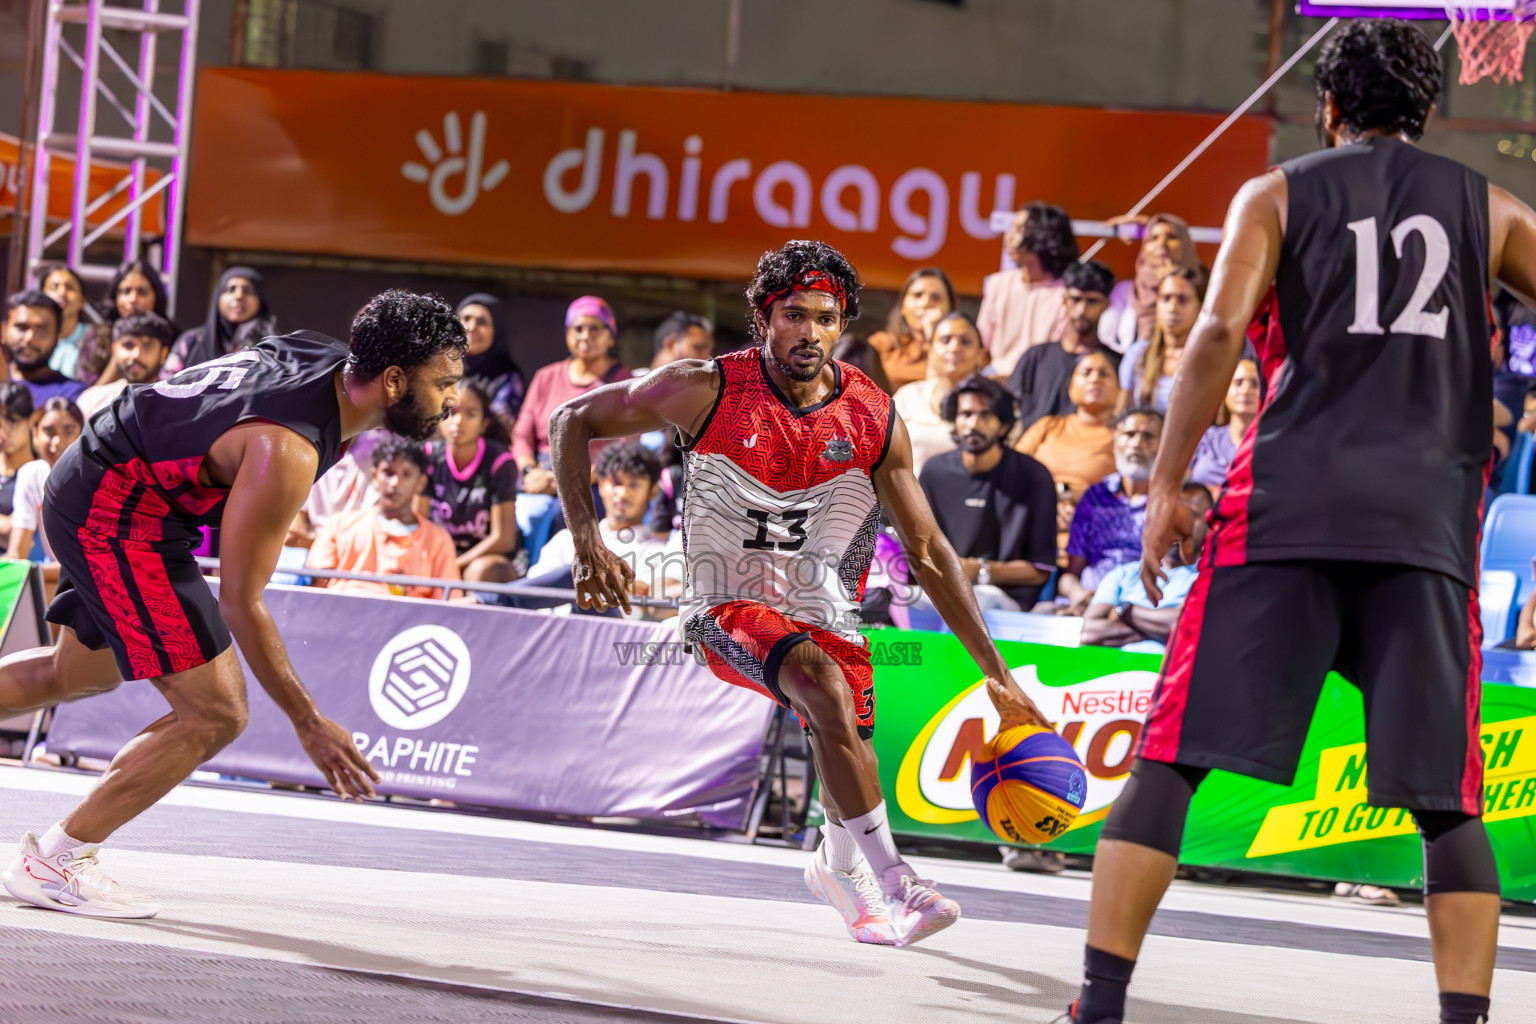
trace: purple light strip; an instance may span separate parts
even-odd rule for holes
[[[1365,6],[1347,6],[1299,0],[1298,13],[1304,16],[1317,17],[1394,17],[1418,19],[1448,20],[1446,6],[1399,7],[1383,5]],[[1512,20],[1513,12],[1509,10],[1490,10],[1481,5],[1468,5],[1473,16],[1479,20]]]

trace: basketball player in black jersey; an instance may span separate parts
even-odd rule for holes
[[[1217,412],[1261,300],[1268,311],[1255,332],[1271,395],[1235,457],[1212,519],[1199,574],[1172,638],[1130,780],[1106,822],[1096,855],[1083,990],[1068,1019],[1084,1024],[1122,1021],[1127,982],[1158,902],[1173,877],[1190,798],[1213,767],[1283,784],[1291,783],[1325,674],[1335,668],[1359,687],[1364,698],[1370,804],[1410,809],[1424,840],[1426,902],[1444,1024],[1476,1024],[1487,1019],[1500,907],[1498,871],[1483,823],[1477,552],[1481,498],[1491,457],[1490,280],[1498,280],[1528,302],[1536,292],[1536,214],[1468,168],[1414,147],[1442,87],[1440,59],[1420,32],[1402,20],[1352,21],[1326,44],[1316,67],[1322,152],[1287,163],[1244,185],[1230,209],[1207,300],[1178,370],[1151,490],[1143,544],[1142,579],[1156,601],[1162,555],[1191,536],[1191,512],[1179,500],[1180,485],[1199,438]]]
[[[352,437],[381,425],[416,440],[430,436],[455,401],[467,341],[453,309],[435,298],[391,290],[372,299],[353,321],[350,345],[307,330],[265,340],[245,350],[187,369],[162,382],[128,388],[92,421],[49,476],[42,522],[61,566],[60,586],[46,617],[61,627],[58,646],[19,653],[0,661],[0,715],[29,711],[113,689],[124,679],[150,679],[172,708],[122,749],[91,793],[39,841],[29,832],[2,880],[12,896],[38,906],[92,917],[153,917],[157,905],[125,890],[102,872],[96,854],[100,844],[238,736],[246,722],[246,690],[231,633],[264,689],[290,719],[305,750],[342,798],[370,796],[378,776],[354,746],[350,732],[321,713],[295,673],[262,596],[292,522],[317,478],[340,458]],[[221,527],[220,591],[216,600],[191,555],[204,525]]]

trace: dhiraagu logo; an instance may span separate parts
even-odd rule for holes
[[[1374,807],[1368,804],[1366,744],[1360,743],[1325,749],[1320,753],[1316,791],[1312,800],[1270,808],[1246,855],[1249,859],[1413,833],[1416,827],[1408,810]],[[1485,823],[1536,815],[1536,715],[1483,724],[1480,736],[1484,759],[1483,816]]]
[[[1012,667],[1014,678],[1074,748],[1088,770],[1088,791],[1082,814],[1073,827],[1080,828],[1101,820],[1123,787],[1130,770],[1134,748],[1149,706],[1157,673],[1150,671],[1124,671],[1061,687],[1041,684],[1034,664]],[[995,736],[1001,721],[980,681],[945,705],[927,722],[905,754],[898,773],[896,791],[898,806],[910,818],[932,825],[952,824],[977,819],[970,793],[971,766],[983,753],[987,742]]]
[[[483,169],[487,118],[483,111],[475,111],[471,116],[467,150],[458,113],[451,111],[444,115],[442,145],[427,128],[422,128],[414,135],[417,147],[425,162],[407,161],[401,165],[401,175],[408,180],[427,185],[429,198],[435,209],[448,216],[462,215],[473,206],[482,191],[490,192],[508,175],[511,165],[505,160],[499,160],[487,169]],[[463,176],[457,194],[450,196],[447,187],[450,178]]]

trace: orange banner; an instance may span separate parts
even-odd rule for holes
[[[435,261],[666,274],[721,279],[748,277],[762,251],[796,237],[819,237],[844,250],[872,286],[894,288],[918,265],[942,264],[968,294],[999,264],[1000,244],[989,215],[1040,198],[1063,205],[1075,219],[1101,219],[1123,212],[1220,122],[1208,115],[888,99],[799,96],[483,79],[432,78],[239,69],[206,69],[200,77],[186,238],[202,246]],[[1267,120],[1247,117],[1232,127],[1156,204],[1197,224],[1218,225],[1237,186],[1266,167],[1270,132]]]
[[[49,163],[49,190],[48,217],[50,221],[62,221],[70,218],[76,164],[72,157],[54,156]],[[0,132],[0,215],[9,215],[14,208],[17,190],[23,174],[30,174],[30,167],[22,167],[19,139]],[[118,187],[130,169],[127,164],[92,160],[89,197],[92,201]],[[149,235],[163,234],[163,195],[157,195],[146,204],[142,217],[142,230]],[[124,188],[87,217],[87,224],[99,224],[116,214],[127,203],[128,191]],[[145,187],[151,186],[162,176],[159,170],[148,168],[145,175]],[[122,221],[108,235],[120,236],[124,230]]]

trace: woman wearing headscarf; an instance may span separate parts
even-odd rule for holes
[[[275,332],[276,322],[262,293],[262,276],[251,267],[236,266],[226,269],[219,279],[206,321],[202,326],[188,330],[177,341],[163,369],[163,376],[168,377],[185,368],[241,350]]]
[[[502,422],[511,434],[522,405],[526,387],[526,378],[512,356],[508,329],[509,317],[501,300],[486,293],[473,293],[462,300],[456,307],[468,339],[468,349],[463,361],[464,378],[480,379],[491,398],[489,413]]]
[[[1150,341],[1155,327],[1159,284],[1168,273],[1177,269],[1193,269],[1201,264],[1186,220],[1170,214],[1160,213],[1148,218],[1143,229],[1141,249],[1137,257],[1133,277],[1116,285],[1110,296],[1111,307],[1100,320],[1099,337],[1106,346],[1123,354],[1137,341]]]

